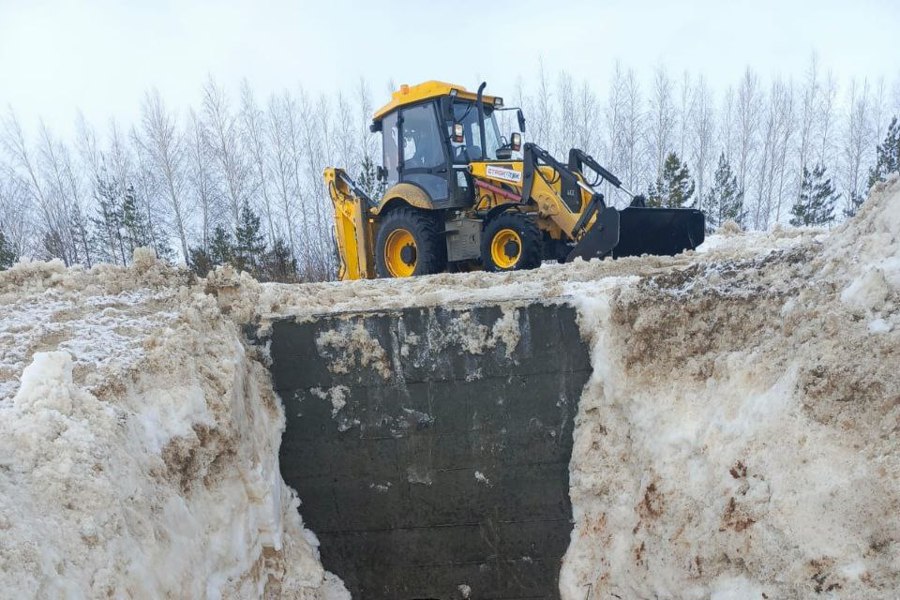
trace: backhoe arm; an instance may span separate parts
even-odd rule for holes
[[[335,217],[334,239],[340,264],[339,279],[343,280],[375,277],[374,264],[373,234],[368,215],[368,209],[376,204],[341,168],[325,168],[324,177],[333,205]]]

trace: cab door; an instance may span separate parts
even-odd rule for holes
[[[399,113],[399,159],[399,181],[417,184],[428,193],[437,208],[447,207],[450,198],[449,181],[449,158],[439,124],[437,107],[434,101],[401,109]],[[390,135],[386,128],[385,136]]]

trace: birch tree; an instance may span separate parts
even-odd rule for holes
[[[53,137],[46,125],[42,122],[39,128],[39,141],[38,154],[42,168],[45,174],[46,190],[54,199],[58,211],[64,223],[61,227],[60,242],[67,247],[65,252],[72,262],[83,262],[90,267],[92,262],[90,245],[86,219],[81,207],[81,193],[80,184],[74,173],[68,148]]]
[[[207,138],[222,187],[222,195],[231,220],[231,227],[234,231],[240,224],[240,213],[243,203],[248,197],[248,176],[250,169],[242,151],[237,120],[231,112],[225,91],[210,77],[203,89],[203,104],[204,125],[207,131]]]
[[[67,267],[74,264],[78,258],[74,246],[71,242],[71,235],[69,215],[64,205],[53,192],[41,173],[41,166],[32,154],[19,121],[11,109],[3,123],[2,143],[11,159],[13,167],[22,173],[22,179],[26,184],[29,196],[37,210],[40,220],[40,230],[41,244],[36,249],[43,256],[61,259]]]
[[[556,152],[555,143],[556,134],[554,125],[555,119],[553,104],[553,97],[549,80],[544,66],[543,59],[540,59],[537,83],[536,100],[534,126],[534,142],[543,147],[553,154]]]
[[[875,139],[872,133],[869,90],[868,82],[864,80],[861,84],[854,79],[849,87],[847,124],[842,152],[844,165],[844,189],[847,206],[846,210],[851,213],[855,213],[855,207],[860,205],[865,196],[866,190],[864,159],[866,155],[875,144]]]
[[[199,216],[199,248],[205,253],[209,253],[212,231],[216,224],[213,215],[215,211],[215,182],[213,178],[213,159],[211,150],[212,146],[208,138],[206,130],[199,115],[192,108],[189,112],[187,125],[186,146],[187,182],[192,192],[194,200],[193,204],[197,208]]]
[[[183,260],[187,262],[189,255],[189,246],[187,234],[187,210],[185,189],[185,164],[186,160],[184,139],[174,115],[168,111],[158,91],[154,89],[145,94],[141,109],[142,113],[142,135],[136,139],[147,155],[159,181],[173,219],[174,228],[179,241]]]
[[[294,212],[295,208],[295,188],[294,159],[292,155],[290,134],[291,128],[290,98],[285,94],[281,97],[273,95],[268,103],[268,142],[271,149],[273,188],[283,222],[283,227],[279,227],[279,236],[285,238],[292,255],[297,256],[298,248],[295,238]],[[305,252],[300,255],[305,259]]]
[[[697,208],[703,208],[702,204],[705,196],[707,177],[714,152],[715,118],[714,100],[710,89],[704,77],[700,75],[693,93],[694,99],[689,131],[691,146],[691,159],[695,166],[695,173],[697,189]]]
[[[664,66],[660,65],[655,69],[648,114],[648,142],[649,152],[653,160],[654,179],[660,177],[667,155],[673,144],[673,138],[676,122],[676,117],[673,96],[673,84]]]
[[[735,111],[735,117],[737,152],[737,174],[740,191],[744,196],[745,202],[748,195],[749,177],[758,148],[759,125],[762,101],[758,77],[749,67],[745,72],[737,92]],[[759,227],[758,219],[754,218],[753,227]]]
[[[262,215],[266,225],[265,235],[269,246],[273,248],[277,236],[274,223],[275,219],[272,200],[269,191],[267,165],[267,152],[265,134],[266,128],[265,115],[257,106],[252,90],[248,81],[244,79],[241,85],[240,95],[241,101],[240,117],[243,146],[247,149],[249,160],[252,166],[248,169],[254,179],[251,185],[252,189],[256,190],[261,201]]]

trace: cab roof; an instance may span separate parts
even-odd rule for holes
[[[401,85],[399,90],[393,92],[391,101],[376,111],[373,117],[373,121],[379,121],[388,114],[403,106],[434,98],[450,95],[451,91],[456,90],[459,98],[473,101],[477,99],[477,94],[466,90],[464,86],[432,80],[416,85],[410,86],[406,84]],[[495,96],[483,95],[484,103],[490,105],[494,104]]]

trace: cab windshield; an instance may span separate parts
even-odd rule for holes
[[[495,119],[493,107],[489,105],[484,106],[485,135],[486,149],[482,155],[480,129],[477,105],[471,101],[455,101],[453,105],[454,122],[463,124],[464,141],[460,143],[452,142],[452,124],[450,132],[454,163],[465,163],[476,160],[497,160],[497,150],[501,147],[499,129]]]

